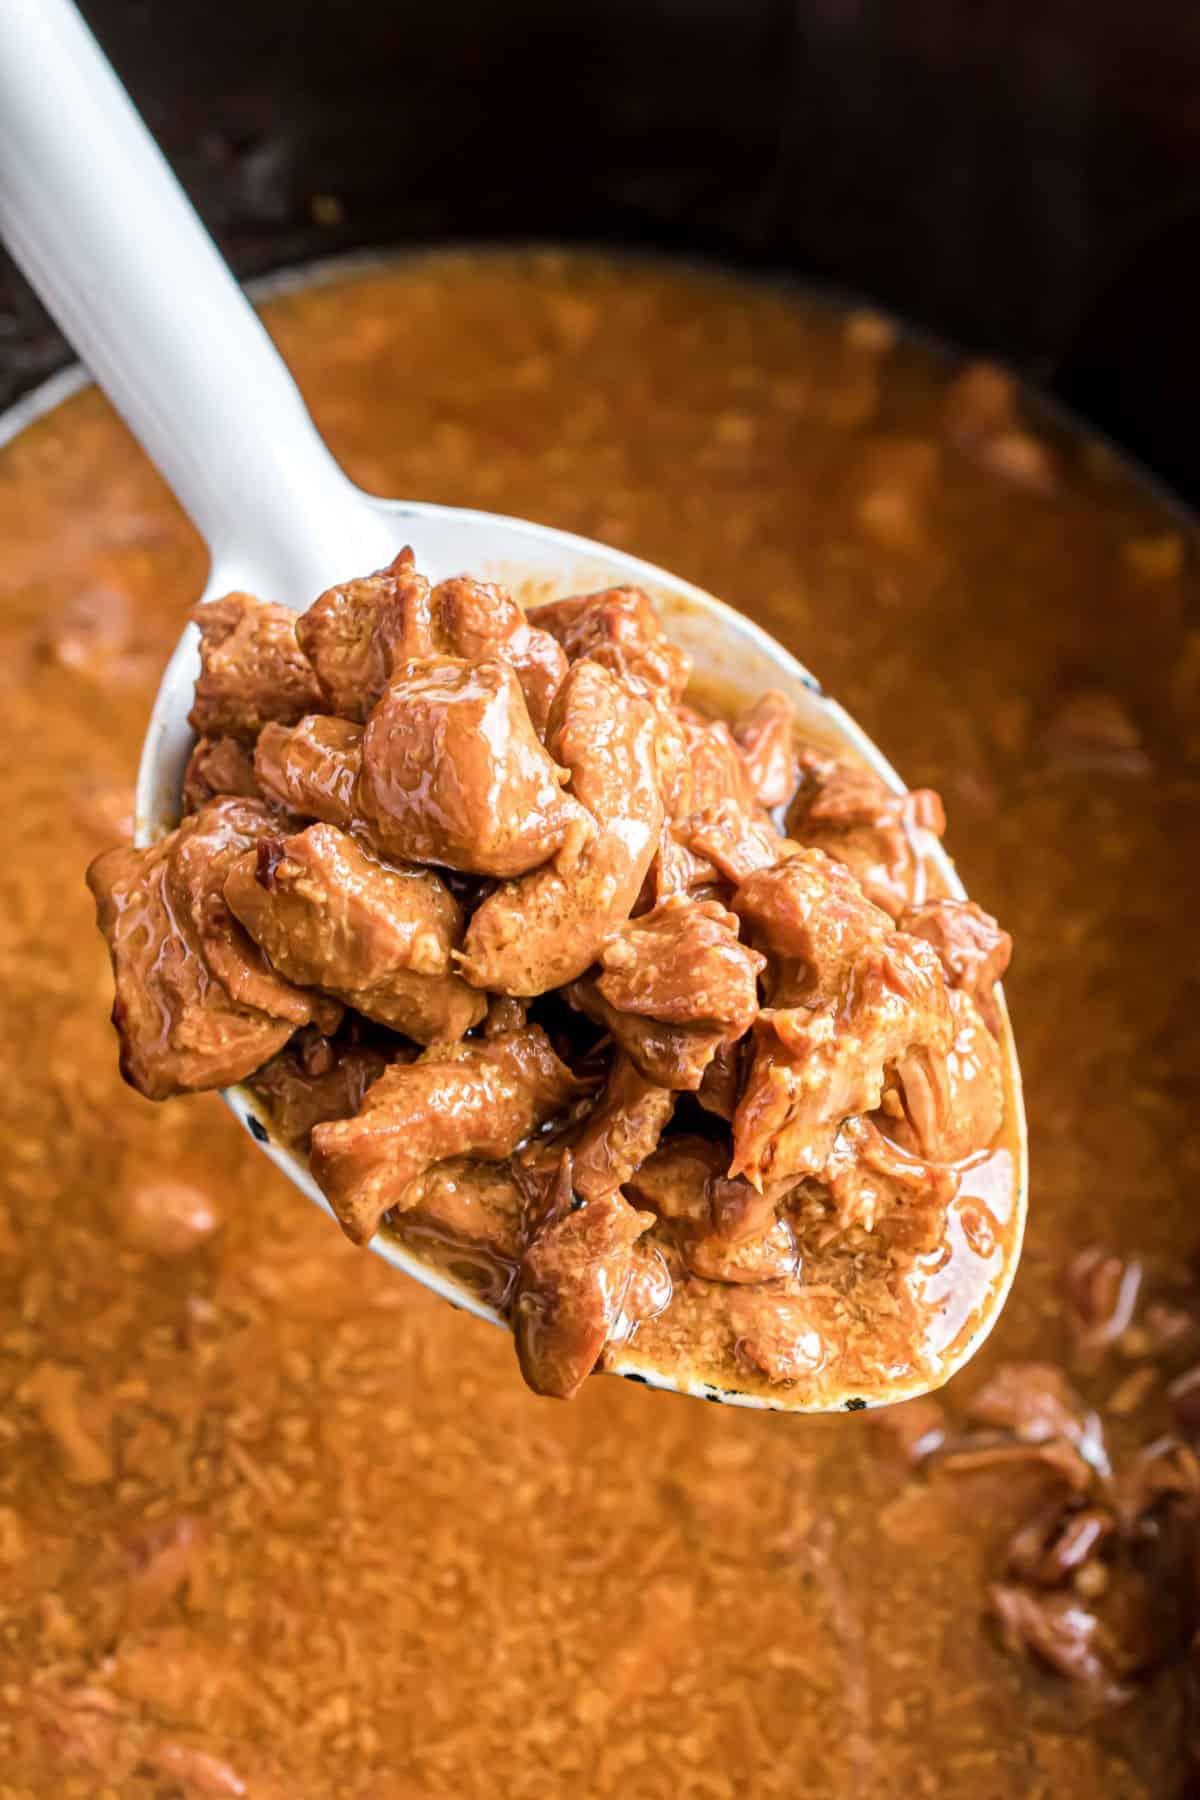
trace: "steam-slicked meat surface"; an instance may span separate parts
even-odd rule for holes
[[[678,700],[686,688],[690,673],[690,659],[664,634],[656,610],[642,589],[619,587],[553,602],[529,610],[530,623],[550,633],[559,642],[572,664],[585,658],[598,662],[631,685],[652,696]]]
[[[998,1029],[998,1016],[993,987],[1006,973],[1012,954],[1012,938],[995,920],[974,902],[935,898],[906,911],[899,920],[900,929],[929,941],[940,956],[947,984],[970,995],[992,1032]]]
[[[254,766],[256,781],[264,794],[300,817],[311,818],[347,828],[356,820],[356,793],[361,764],[362,727],[332,715],[308,715],[292,727],[269,723],[263,730],[255,747]]]
[[[451,952],[461,936],[462,911],[444,883],[431,871],[383,865],[338,828],[320,822],[286,839],[266,839],[232,866],[224,887],[228,905],[277,970],[298,983],[331,993],[359,1012],[424,1044],[457,1039],[483,1019],[485,998],[451,971]]]
[[[647,1080],[627,1057],[618,1054],[605,1088],[573,1143],[575,1191],[590,1199],[621,1187],[654,1150],[671,1117],[676,1099],[672,1092]]]
[[[761,819],[762,815],[741,753],[725,720],[709,718],[688,706],[678,706],[675,715],[682,732],[687,768],[687,781],[681,788],[677,803],[682,816],[689,816],[731,802],[748,818]]]
[[[664,813],[654,769],[654,709],[592,660],[575,663],[555,697],[547,738],[548,751],[570,772],[570,791],[596,828],[569,868],[549,867],[498,889],[475,912],[468,927],[463,972],[473,984],[502,993],[532,996],[573,981],[591,965],[608,935],[629,917],[657,847]]]
[[[815,1004],[836,994],[859,953],[870,944],[881,942],[892,930],[888,916],[869,902],[848,870],[818,850],[800,850],[775,867],[750,874],[737,888],[732,903],[747,941],[766,953],[770,962],[770,994],[773,1005]]]
[[[272,720],[290,724],[307,713],[322,710],[322,695],[313,670],[296,639],[297,615],[284,606],[263,602],[245,593],[233,593],[196,607],[192,615],[201,632],[200,652],[201,666],[189,722],[199,735],[216,738],[228,735],[251,745],[264,725]]]
[[[758,1009],[757,977],[765,965],[765,958],[738,941],[738,919],[716,902],[698,902],[678,896],[620,927],[601,949],[597,989],[610,1006],[666,1023],[720,1026],[731,1039],[747,1032]]]
[[[787,825],[792,839],[821,849],[850,868],[870,900],[894,917],[926,899],[926,878],[919,833],[940,837],[945,831],[945,816],[939,796],[929,789],[899,795],[893,793],[870,771],[811,753],[804,758],[806,778],[789,811]]]
[[[732,798],[708,805],[690,814],[676,829],[691,853],[711,865],[724,880],[736,886],[755,872],[772,868],[785,856],[793,853],[796,847],[781,836],[767,820],[753,818]]]
[[[362,1111],[353,1119],[318,1125],[312,1134],[312,1170],[348,1237],[363,1244],[373,1236],[385,1211],[402,1203],[406,1187],[431,1166],[456,1155],[499,1161],[509,1156],[529,1133],[563,1110],[581,1091],[580,1085],[556,1056],[540,1027],[530,1027],[494,1038],[434,1047],[415,1063],[389,1069],[368,1091]]]
[[[272,823],[269,813],[250,800],[215,800],[158,843],[144,849],[122,847],[99,855],[87,871],[100,926],[109,943],[116,993],[113,1016],[121,1040],[121,1071],[132,1085],[151,1099],[238,1082],[280,1050],[298,1026],[315,1019],[332,1026],[341,1010],[324,996],[305,994],[274,974],[225,908],[220,889],[230,864]]]
[[[498,877],[513,877],[540,866],[562,848],[570,833],[577,842],[589,826],[580,806],[563,792],[564,775],[544,749],[535,734],[512,666],[493,656],[475,663],[440,656],[401,664],[370,716],[363,737],[359,805],[372,840],[386,856]]]
[[[525,1239],[523,1193],[507,1165],[460,1156],[434,1164],[410,1182],[397,1205],[409,1224],[432,1229],[457,1245],[478,1250],[499,1261],[513,1264],[521,1254]]]
[[[504,588],[460,576],[437,585],[431,600],[437,651],[475,661],[496,656],[509,663],[517,675],[534,728],[541,736],[546,730],[552,700],[567,671],[567,656],[555,637],[532,622]]]
[[[679,1091],[695,1091],[701,1087],[704,1075],[725,1040],[725,1028],[700,1025],[669,1025],[632,1013],[624,1013],[608,1004],[591,978],[571,983],[564,991],[569,1004],[609,1031],[614,1041],[650,1082]]]
[[[595,1368],[619,1314],[633,1272],[633,1251],[638,1239],[653,1225],[653,1215],[635,1210],[618,1191],[610,1191],[558,1215],[535,1236],[522,1261],[512,1316],[518,1355],[525,1380],[536,1393],[570,1398]]]
[[[275,1134],[287,1145],[307,1151],[313,1126],[327,1121],[352,1117],[360,1108],[367,1089],[388,1067],[387,1057],[370,1047],[338,1043],[318,1037],[315,1047],[299,1047],[302,1033],[251,1077],[249,1086],[267,1104]]]
[[[843,1230],[857,1226],[872,1232],[885,1221],[893,1232],[902,1234],[904,1248],[915,1254],[934,1247],[943,1234],[946,1210],[958,1190],[958,1176],[953,1170],[931,1164],[905,1150],[871,1120],[861,1117],[848,1120],[820,1177],[835,1202],[837,1223]]]
[[[896,933],[863,949],[853,964],[842,993],[820,1005],[765,1009],[755,1022],[755,1056],[734,1120],[734,1157],[730,1172],[744,1174],[757,1187],[769,1179],[818,1175],[826,1163],[838,1132],[848,1117],[873,1111],[881,1102],[887,1069],[922,1050],[944,1057],[953,1039],[953,1018],[938,959],[924,941]]]
[[[896,1064],[895,1079],[903,1102],[904,1120],[895,1126],[895,1135],[922,1156],[940,1163],[954,1162],[991,1143],[1003,1117],[1004,1087],[998,1047],[972,999],[964,990],[950,989],[948,997],[953,1024],[952,1045],[942,1054],[935,1043],[919,1046]]]
[[[396,663],[433,653],[429,581],[414,568],[412,551],[404,548],[386,569],[328,588],[297,621],[297,640],[312,665],[328,710],[362,724],[385,689]]]
[[[197,811],[211,799],[223,795],[234,795],[250,798],[261,798],[255,775],[252,756],[243,744],[233,737],[199,738],[190,756],[183,780],[183,807],[185,814]]]
[[[625,1186],[633,1203],[650,1207],[659,1217],[672,1223],[674,1240],[687,1269],[704,1279],[739,1284],[781,1279],[795,1272],[798,1254],[791,1225],[776,1213],[776,1193],[760,1194],[744,1180],[727,1178],[728,1146],[692,1134],[672,1138],[638,1168]]]
[[[799,764],[795,739],[795,710],[787,695],[772,688],[738,716],[732,728],[732,735],[741,752],[748,780],[759,803],[767,808],[789,804],[794,794],[799,776]]]

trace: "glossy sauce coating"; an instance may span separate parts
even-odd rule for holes
[[[1140,1680],[1131,1703],[1094,1715],[1059,1676],[1005,1652],[983,1614],[1030,1476],[1019,1468],[913,1472],[904,1445],[936,1441],[1005,1362],[1077,1357],[1063,1274],[1084,1244],[1152,1262],[1194,1242],[1196,1037],[1191,925],[1179,901],[1200,825],[1197,582],[1187,535],[1083,444],[1053,440],[1058,495],[1013,487],[942,436],[945,371],[844,319],[730,283],[594,264],[449,259],[281,302],[271,316],[332,446],[368,487],[544,518],[645,554],[744,607],[808,659],[913,781],[943,790],[967,887],[1021,942],[1010,983],[1031,1114],[1036,1182],[1024,1267],[994,1339],[933,1413],[789,1420],[657,1397],[616,1381],[589,1382],[573,1407],[549,1408],[522,1390],[500,1338],[355,1252],[271,1170],[213,1098],[150,1108],[119,1083],[104,1015],[110,978],[79,871],[127,822],[137,750],[157,673],[205,576],[202,550],[100,401],[83,396],[0,456],[6,772],[12,852],[0,873],[9,1072],[0,1276],[4,1283],[0,1777],[19,1795],[140,1800],[232,1776],[265,1800],[406,1800],[569,1791],[628,1797],[1093,1795],[1174,1800],[1184,1727],[1173,1666]],[[1117,1270],[1123,1320],[1070,1366],[1118,1461],[1165,1427],[1165,1363],[1131,1282]],[[955,1227],[984,1245],[963,1193]],[[992,1206],[1005,1187],[981,1170],[980,1197]]]

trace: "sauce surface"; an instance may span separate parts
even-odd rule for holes
[[[105,1016],[109,973],[80,872],[91,855],[130,828],[135,760],[157,674],[204,579],[203,548],[104,403],[84,392],[0,452],[6,822],[0,961],[10,1054],[0,1251],[4,1457],[0,1463],[0,1792],[20,1797],[235,1792],[267,1796],[774,1795],[1175,1795],[1186,1728],[1177,1665],[1151,1658],[1126,1704],[1097,1707],[1056,1674],[1005,1649],[984,1612],[1013,1530],[1030,1512],[1029,1470],[911,1466],[895,1416],[781,1420],[590,1381],[573,1408],[549,1407],[521,1389],[502,1338],[355,1252],[271,1170],[214,1098],[151,1107],[120,1084]],[[273,301],[267,316],[334,451],[369,489],[521,514],[616,543],[696,581],[752,614],[812,665],[913,783],[941,789],[967,889],[1011,928],[1020,950],[1007,986],[1026,1080],[1034,1185],[1023,1267],[994,1339],[944,1396],[947,1430],[1004,1364],[1062,1362],[1100,1417],[1114,1467],[1167,1427],[1166,1381],[1195,1321],[1169,1338],[1136,1312],[1103,1355],[1080,1359],[1062,1282],[1074,1256],[1097,1242],[1183,1289],[1195,1240],[1197,997],[1193,932],[1183,908],[1200,820],[1200,632],[1194,550],[1185,529],[1094,446],[1035,422],[1053,468],[1052,490],[985,466],[946,435],[947,367],[868,321],[715,276],[546,255],[435,258]]]

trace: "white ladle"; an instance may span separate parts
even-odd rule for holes
[[[204,536],[212,557],[206,597],[239,588],[301,608],[332,582],[385,564],[406,541],[432,581],[465,571],[521,589],[533,582],[548,596],[634,583],[653,593],[672,635],[694,658],[697,675],[752,698],[771,685],[785,690],[796,704],[802,733],[840,744],[900,792],[905,786],[876,747],[795,658],[760,628],[706,593],[641,560],[568,533],[474,510],[371,498],[349,482],[319,438],[295,383],[70,0],[3,0],[0,4],[0,234],[97,381],[119,410]],[[137,841],[146,843],[177,821],[182,771],[193,739],[186,721],[198,666],[196,628],[188,624],[164,674],[143,748],[136,797]],[[1020,1117],[1010,1257],[993,1283],[977,1324],[940,1365],[943,1379],[975,1352],[1000,1312],[1016,1269],[1024,1221],[1027,1182],[1024,1119]],[[386,1260],[456,1304],[501,1324],[500,1314],[381,1234],[372,1245]],[[796,1408],[790,1397],[728,1393],[706,1381],[649,1369],[633,1356],[619,1355],[615,1368],[655,1385],[741,1404]],[[275,1143],[262,1144],[268,1155],[309,1198],[328,1209],[303,1160]],[[240,1087],[225,1097],[257,1142],[266,1135],[253,1098]],[[949,893],[963,893],[948,857],[929,845]],[[1006,1022],[1004,1048],[1020,1115],[1020,1075]]]

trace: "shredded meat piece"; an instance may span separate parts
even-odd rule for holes
[[[1038,1444],[1060,1439],[1076,1446],[1094,1468],[1107,1473],[1108,1461],[1098,1416],[1086,1409],[1062,1371],[1054,1365],[1030,1362],[1001,1365],[968,1404],[969,1417],[1012,1433],[1026,1443]]]
[[[837,1225],[844,1230],[857,1226],[871,1232],[884,1220],[894,1238],[902,1226],[905,1249],[915,1254],[934,1248],[943,1233],[947,1209],[959,1189],[957,1172],[930,1163],[903,1150],[870,1119],[853,1117],[842,1127],[821,1177],[835,1203]]]
[[[667,824],[661,833],[658,850],[653,860],[639,903],[639,910],[647,910],[676,895],[689,895],[714,883],[718,878],[718,869],[705,856],[697,854],[682,841],[673,826]]]
[[[730,1317],[735,1335],[735,1357],[749,1369],[766,1375],[770,1380],[787,1386],[818,1374],[828,1353],[811,1304],[802,1297],[769,1296],[756,1290],[736,1289],[730,1303]]]
[[[799,763],[795,740],[795,710],[789,698],[777,689],[767,691],[737,718],[732,729],[733,738],[741,751],[748,779],[759,803],[767,807],[787,805],[793,797],[799,778]]]
[[[524,1378],[535,1393],[570,1398],[595,1367],[619,1315],[633,1272],[633,1252],[638,1238],[653,1224],[653,1215],[635,1210],[619,1192],[609,1191],[578,1204],[567,1198],[536,1234],[522,1261],[513,1312],[517,1351]]]
[[[273,973],[226,907],[221,890],[230,865],[275,824],[265,808],[249,799],[215,799],[161,841],[145,849],[119,848],[99,855],[87,871],[100,926],[109,943],[116,990],[113,1016],[121,1041],[121,1073],[141,1092],[151,1099],[238,1082],[280,1050],[298,1026],[314,1021],[332,1029],[341,1009],[323,996],[302,992]]]
[[[503,1165],[457,1157],[433,1165],[409,1182],[394,1208],[405,1216],[405,1222],[436,1231],[461,1246],[482,1251],[503,1262],[516,1263],[525,1244],[523,1193],[512,1172]]]
[[[857,957],[870,945],[882,943],[892,929],[887,915],[867,900],[851,872],[820,850],[803,849],[779,864],[763,868],[743,878],[731,905],[743,924],[747,941],[767,953],[771,967],[770,995],[774,1005],[816,1004],[837,995]]]
[[[1111,1513],[1100,1507],[1075,1504],[1065,1509],[1059,1504],[1043,1510],[1016,1532],[1010,1542],[1008,1553],[1008,1568],[1013,1576],[1039,1587],[1061,1586],[1098,1551],[1112,1534],[1115,1522]]]
[[[539,735],[545,734],[552,700],[569,667],[564,649],[550,632],[535,625],[503,588],[459,576],[438,585],[431,598],[436,650],[473,661],[496,656],[512,665],[523,692],[531,721]]]
[[[555,601],[529,610],[530,624],[550,633],[562,647],[572,664],[587,657],[652,697],[681,698],[690,676],[690,659],[665,636],[653,605],[641,589],[621,587]]]
[[[429,582],[415,569],[412,549],[404,548],[387,568],[327,589],[296,623],[297,640],[312,666],[328,709],[346,719],[362,724],[386,688],[396,663],[431,653]]]
[[[621,1187],[655,1149],[676,1105],[674,1093],[647,1080],[625,1055],[616,1056],[606,1086],[573,1144],[574,1188],[589,1200]]]
[[[1141,1262],[1112,1253],[1099,1246],[1089,1246],[1079,1252],[1068,1265],[1064,1279],[1068,1316],[1078,1350],[1086,1356],[1094,1356],[1119,1338],[1130,1325],[1142,1286],[1143,1272]]]
[[[642,1163],[625,1185],[630,1197],[676,1227],[675,1237],[685,1266],[696,1276],[726,1283],[749,1284],[787,1277],[797,1272],[798,1252],[790,1222],[776,1215],[776,1192],[763,1196],[743,1180],[727,1179],[728,1147],[698,1136],[682,1135],[672,1139]]]
[[[197,811],[211,799],[223,795],[234,795],[251,798],[261,798],[255,775],[253,760],[246,748],[234,737],[199,738],[190,756],[183,780],[183,809],[185,814]]]
[[[316,1125],[312,1135],[312,1170],[348,1237],[363,1244],[373,1236],[385,1211],[402,1204],[406,1188],[432,1165],[459,1155],[500,1162],[531,1132],[564,1109],[582,1088],[554,1053],[541,1028],[530,1026],[495,1038],[433,1047],[414,1063],[389,1069],[369,1090],[357,1117]]]
[[[223,888],[229,907],[280,973],[302,985],[324,989],[357,1011],[424,1044],[454,1040],[483,1020],[485,998],[451,970],[451,952],[461,937],[462,911],[444,883],[432,871],[383,865],[338,828],[321,822],[285,839],[265,842],[232,865]]]
[[[808,751],[802,758],[806,779],[787,814],[788,832],[797,841],[821,849],[850,868],[868,898],[894,918],[926,899],[924,865],[918,832],[941,836],[946,826],[940,798],[929,789],[896,795],[872,773]]]
[[[714,1232],[682,1237],[680,1245],[683,1262],[691,1273],[704,1279],[729,1284],[754,1285],[795,1275],[799,1267],[799,1252],[791,1224],[785,1218],[778,1218],[758,1236],[733,1243]]]
[[[789,840],[782,838],[769,822],[751,818],[735,800],[727,798],[691,813],[677,829],[694,858],[714,868],[724,880],[737,886],[757,871],[771,869],[796,848]]]
[[[730,1173],[743,1173],[754,1185],[788,1176],[819,1175],[847,1118],[876,1109],[882,1097],[886,1070],[922,1049],[944,1056],[952,1044],[952,1017],[938,959],[924,941],[895,933],[878,943],[869,943],[853,964],[841,996],[816,1007],[771,1008],[761,1011],[754,1025],[755,1057],[733,1122],[735,1153]]]
[[[897,1062],[894,1075],[905,1117],[892,1125],[894,1136],[918,1154],[943,1164],[959,1160],[992,1142],[1002,1122],[1004,1105],[1003,1074],[997,1045],[968,993],[954,988],[947,993],[955,1033],[949,1050],[943,1053],[938,1045],[921,1046]]]
[[[370,716],[363,735],[358,802],[372,840],[385,856],[504,878],[520,875],[548,861],[570,839],[574,858],[590,827],[586,813],[561,788],[567,776],[547,755],[533,729],[520,687],[510,664],[494,657],[472,663],[462,659],[435,657],[400,664]]]
[[[287,1145],[307,1150],[314,1125],[327,1121],[350,1118],[359,1111],[366,1091],[388,1066],[388,1058],[372,1048],[321,1040],[328,1048],[328,1062],[315,1067],[293,1043],[251,1076],[248,1086],[268,1105],[275,1132]]]
[[[619,1011],[605,1000],[593,979],[573,982],[563,991],[570,1005],[603,1027],[648,1081],[678,1091],[697,1091],[703,1084],[705,1073],[725,1041],[724,1028],[699,1025],[666,1025],[639,1015]]]
[[[1122,1679],[1129,1671],[1119,1645],[1095,1613],[1071,1592],[1047,1593],[1012,1584],[994,1584],[990,1590],[990,1603],[1005,1642],[1012,1652],[1030,1651],[1085,1691],[1090,1698],[1108,1705],[1130,1698]]]
[[[964,991],[975,1003],[993,1035],[998,1030],[999,1018],[994,996],[995,983],[1002,979],[1009,965],[1012,952],[1012,937],[974,902],[935,898],[905,911],[899,919],[899,929],[930,941],[940,957],[948,986]]]
[[[604,941],[631,913],[659,841],[664,815],[654,768],[654,710],[593,660],[574,663],[555,697],[547,738],[548,752],[570,771],[570,792],[593,820],[596,830],[569,868],[548,867],[499,888],[482,903],[469,922],[462,970],[468,981],[495,992],[531,996],[576,980],[595,959]]]
[[[758,1009],[757,979],[766,959],[738,941],[738,919],[716,902],[696,902],[678,896],[619,928],[601,949],[597,989],[611,1007],[671,1024],[700,1024],[723,1027],[728,1039],[740,1038],[749,1028]]]
[[[214,738],[229,736],[251,745],[266,722],[290,723],[322,708],[322,695],[314,673],[297,640],[297,615],[284,606],[262,602],[245,593],[233,593],[196,607],[192,616],[201,633],[200,649],[201,669],[189,722],[199,735]]]
[[[347,829],[356,822],[356,792],[361,767],[362,727],[330,715],[308,715],[291,728],[269,723],[258,738],[254,756],[254,775],[262,793],[301,817],[314,819]]]

